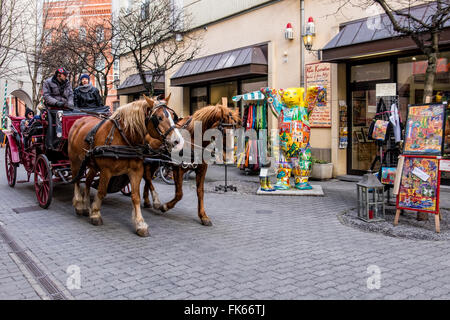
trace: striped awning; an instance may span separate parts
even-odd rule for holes
[[[232,97],[232,100],[236,102],[240,101],[242,98],[244,101],[249,100],[262,100],[264,99],[264,95],[259,91],[255,91],[250,93],[249,93]]]

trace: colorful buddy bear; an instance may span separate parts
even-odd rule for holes
[[[272,111],[278,119],[279,127],[279,142],[280,154],[278,162],[277,182],[274,189],[281,190],[286,190],[290,189],[290,177],[292,172],[295,179],[295,188],[301,190],[308,190],[313,188],[308,182],[312,166],[311,157],[311,151],[309,142],[310,136],[310,128],[309,117],[315,106],[318,98],[322,94],[326,94],[325,88],[315,86],[307,89],[306,104],[304,100],[304,88],[289,88],[285,90],[277,90],[270,88],[262,88],[261,91],[265,96]],[[281,98],[278,98],[278,93]]]

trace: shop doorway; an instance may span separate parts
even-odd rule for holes
[[[395,82],[395,65],[394,61],[374,61],[362,64],[350,64],[347,66],[348,88],[348,114],[349,144],[347,150],[347,173],[355,175],[362,175],[372,168],[373,171],[377,171],[380,167],[380,163],[374,163],[377,153],[377,148],[375,141],[368,139],[369,126],[377,111],[376,84]]]

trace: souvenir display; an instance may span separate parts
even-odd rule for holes
[[[404,149],[404,154],[425,155],[440,155],[442,154],[445,112],[445,105],[441,104],[430,104],[426,105],[419,105],[409,106],[408,111],[408,116],[406,126]]]
[[[304,88],[291,88],[284,90],[278,90],[271,88],[264,88],[260,90],[266,97],[268,103],[275,112],[278,118],[279,128],[279,145],[280,153],[278,165],[277,180],[275,187],[278,190],[286,190],[290,189],[290,185],[289,178],[293,172],[295,180],[295,189],[304,190],[312,189],[312,187],[308,182],[312,164],[311,159],[311,153],[309,141],[310,137],[310,128],[309,117],[318,102],[319,98],[324,96],[326,89],[322,87],[316,86],[307,88],[306,104],[304,100]]]
[[[241,100],[245,101],[242,123],[246,131],[254,129],[257,135],[256,139],[250,139],[246,137],[244,152],[237,157],[237,165],[241,170],[245,170],[253,172],[260,170],[268,162],[267,153],[267,124],[268,104],[265,100],[265,96],[259,91],[258,91],[236,96],[231,99],[236,102]],[[273,191],[273,188],[268,177],[261,177],[260,182],[261,190],[266,191]]]
[[[397,209],[405,209],[435,213],[436,213],[438,209],[439,179],[439,160],[435,158],[413,157],[405,157],[402,170],[400,186],[399,188],[397,202]]]
[[[386,137],[386,134],[389,123],[389,121],[380,120],[376,120],[375,123],[373,132],[372,137],[375,140],[384,141]]]
[[[381,183],[388,185],[393,185],[395,180],[396,172],[396,168],[386,167],[382,167],[381,172],[381,180],[380,178]]]

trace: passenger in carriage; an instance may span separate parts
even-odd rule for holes
[[[26,128],[30,125],[34,118],[34,111],[26,107],[25,115],[25,119],[21,120],[20,125],[20,129],[22,133],[24,132]]]
[[[79,86],[74,90],[74,104],[76,108],[81,109],[85,109],[95,111],[99,109],[104,109],[103,102],[98,89],[91,84],[89,75],[84,74],[80,76],[79,82]]]

